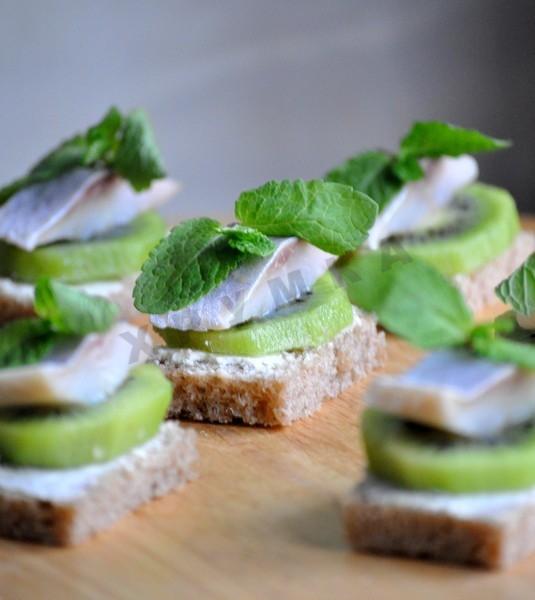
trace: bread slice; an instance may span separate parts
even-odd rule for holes
[[[329,342],[316,348],[259,357],[224,356],[186,349],[155,348],[154,360],[174,385],[174,396],[169,416],[223,423],[228,423],[236,420],[251,425],[277,426],[290,424],[317,411],[325,400],[335,397],[382,363],[385,347],[385,334],[377,331],[375,319],[354,309],[354,322]]]
[[[192,466],[197,458],[195,432],[180,427],[178,423],[169,422],[162,425],[158,434],[145,444],[108,463],[64,470],[48,470],[0,466],[0,535],[9,538],[62,546],[79,543],[95,533],[110,526],[123,516],[153,498],[159,497],[184,484],[194,476]]]
[[[476,565],[491,569],[507,568],[535,550],[535,487],[525,491],[464,495],[414,491],[400,489],[369,476],[366,480],[355,488],[344,503],[343,514],[350,541],[355,549],[380,553],[434,559],[442,561]]]
[[[495,294],[495,288],[527,259],[535,250],[535,233],[523,231],[517,237],[515,241],[507,251],[480,269],[468,275],[457,275],[452,279],[463,294],[468,304],[474,312],[478,312],[489,306],[497,303],[497,298]]]
[[[12,319],[33,316],[34,288],[33,284],[15,282],[6,278],[0,278],[0,323],[8,321]],[[126,320],[133,318],[137,314],[133,306],[132,293],[137,275],[136,274],[119,281],[111,281],[95,282],[73,286],[78,289],[91,295],[104,297],[117,304],[120,309],[120,317]]]

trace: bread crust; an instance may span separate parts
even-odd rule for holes
[[[110,526],[126,514],[152,499],[163,495],[182,486],[195,476],[193,466],[197,458],[196,435],[193,431],[180,427],[178,423],[169,422],[162,425],[159,432],[152,440],[109,463],[62,471],[54,471],[0,467],[0,535],[12,539],[35,542],[49,545],[66,546],[80,543],[97,532]],[[75,480],[70,486],[67,482],[74,476]]]
[[[471,309],[476,313],[498,302],[495,292],[495,288],[524,262],[535,250],[535,233],[522,231],[508,250],[494,260],[475,272],[467,275],[457,275],[453,277],[453,281],[461,291]]]
[[[385,353],[385,335],[378,331],[374,318],[355,310],[355,317],[352,325],[338,334],[332,341],[317,348],[259,358],[237,357],[219,357],[207,353],[183,349],[155,348],[154,361],[173,383],[174,395],[169,417],[224,423],[239,421],[251,425],[275,426],[288,425],[317,411],[325,400],[335,397],[381,364]]]
[[[475,495],[454,495],[403,490],[370,477],[354,488],[343,504],[343,517],[350,543],[356,550],[473,565],[490,569],[504,569],[535,551],[535,490]]]

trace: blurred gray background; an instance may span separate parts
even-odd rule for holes
[[[330,167],[358,150],[376,146],[393,147],[414,119],[442,119],[515,140],[515,149],[482,159],[483,179],[510,187],[524,210],[535,210],[535,0],[207,0],[174,1],[168,0],[0,0],[0,182],[18,175],[59,139],[93,123],[113,102],[123,108],[144,107],[150,112],[170,173],[184,182],[184,191],[169,210],[174,219],[205,213],[228,215],[239,192],[271,178],[319,177]]]

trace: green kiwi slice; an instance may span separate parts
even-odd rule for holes
[[[10,409],[0,411],[0,459],[5,463],[20,466],[54,469],[70,468],[108,461],[147,441],[156,434],[171,402],[171,384],[155,365],[144,365],[135,368],[122,386],[104,403],[86,408],[67,408],[62,410]]]
[[[362,432],[370,472],[403,487],[422,490],[433,490],[451,493],[471,493],[516,490],[535,486],[535,423],[512,428],[496,439],[485,441],[476,441],[458,437],[438,430],[408,422],[372,409],[368,409],[363,413]]]
[[[9,277],[16,281],[34,283],[42,276],[54,278],[67,283],[76,284],[105,280],[116,280],[138,272],[150,251],[165,234],[166,227],[162,218],[155,211],[149,211],[140,215],[129,224],[115,229],[105,235],[83,242],[60,242],[41,247],[29,252],[9,244],[0,243],[0,276]]]
[[[512,196],[506,190],[478,183],[469,186],[456,195],[452,202],[438,213],[435,219],[423,229],[391,236],[383,242],[383,247],[402,248],[408,253],[425,261],[449,276],[471,273],[494,259],[509,248],[520,230],[519,216]]]
[[[352,307],[346,293],[336,282],[331,274],[327,273],[316,282],[311,293],[300,300],[280,308],[270,316],[259,320],[250,321],[227,330],[211,330],[206,332],[188,331],[180,331],[172,329],[155,329],[169,346],[175,348],[190,348],[218,354],[241,356],[259,356],[293,350],[316,347],[331,340],[340,331],[351,324],[353,317]]]

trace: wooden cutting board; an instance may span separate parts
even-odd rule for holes
[[[198,433],[201,458],[199,466],[200,477],[183,490],[157,501],[124,519],[113,528],[75,549],[53,549],[0,541],[0,599],[71,598],[208,598],[249,599],[288,598],[336,598],[454,599],[532,598],[535,593],[535,556],[506,573],[493,573],[415,561],[355,554],[349,549],[341,526],[338,501],[362,475],[365,462],[359,442],[358,424],[365,381],[338,399],[328,402],[318,414],[289,428],[273,430],[235,426],[193,425]],[[400,371],[415,361],[419,353],[404,343],[391,338],[384,372]]]

